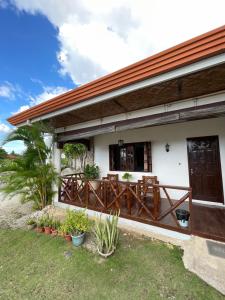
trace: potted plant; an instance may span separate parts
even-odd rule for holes
[[[29,230],[30,230],[36,227],[37,223],[35,219],[31,218],[29,218],[26,223]]]
[[[40,233],[42,233],[44,230],[44,221],[43,217],[40,217],[37,221],[36,231]]]
[[[88,230],[89,230],[90,222],[89,222],[87,214],[83,211],[79,210],[81,211],[68,211],[67,214],[66,223],[67,221],[69,225],[70,223],[70,229],[72,240],[74,246],[80,246],[84,241],[85,235]]]
[[[64,222],[60,227],[59,231],[64,238],[67,242],[71,242],[72,240],[72,238],[70,232],[71,231],[70,228],[71,228],[69,224]]]
[[[85,179],[89,181],[92,187],[96,190],[99,186],[99,182],[94,179],[96,179],[100,178],[99,177],[99,167],[94,164],[93,165],[87,164],[84,169],[84,175]]]
[[[60,230],[61,222],[58,220],[53,220],[52,223],[52,228],[51,232],[52,230],[52,235],[55,236],[59,235],[58,234],[59,228]]]
[[[177,209],[176,212],[176,216],[179,223],[181,227],[188,227],[190,214],[189,211],[188,211],[184,209]]]
[[[45,234],[51,235],[49,234],[51,234],[51,230],[52,222],[53,221],[51,217],[49,217],[48,213],[44,218],[44,230]]]
[[[130,180],[132,177],[133,176],[129,173],[127,172],[123,174],[122,179],[127,181],[131,181]]]
[[[97,248],[98,252],[102,257],[106,258],[113,254],[115,250],[118,243],[119,234],[118,223],[118,219],[119,213],[116,213],[118,214],[108,216],[105,221],[102,221],[100,216],[99,220],[97,220],[95,225],[94,232],[96,239]]]

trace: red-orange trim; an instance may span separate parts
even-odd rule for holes
[[[83,85],[80,87],[49,100],[33,107],[25,111],[8,118],[8,121],[13,125],[17,125],[29,119],[41,116],[72,105],[79,102],[84,101],[89,99],[134,83],[142,80],[147,79],[166,72],[192,63],[200,60],[209,57],[225,52],[225,25],[175,46],[150,57],[133,64],[120,70]]]

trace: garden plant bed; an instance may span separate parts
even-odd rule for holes
[[[0,236],[1,241],[0,254],[0,299],[29,299],[32,294],[32,299],[159,299],[225,299],[221,294],[209,286],[196,276],[185,269],[182,262],[182,252],[179,248],[157,241],[146,238],[138,238],[128,234],[121,234],[120,242],[117,250],[112,257],[106,260],[88,251],[82,247],[78,248],[73,247],[71,243],[67,243],[61,237],[53,237],[31,231],[0,229]]]

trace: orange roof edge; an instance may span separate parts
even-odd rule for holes
[[[180,67],[186,65],[190,64],[201,59],[225,52],[225,25],[203,34],[151,56],[126,67],[85,84],[79,87],[48,100],[30,108],[27,110],[12,116],[7,119],[12,125],[17,125],[27,121],[27,120],[42,116],[55,111],[92,98],[134,83]]]

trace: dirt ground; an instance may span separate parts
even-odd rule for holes
[[[32,202],[21,204],[20,199],[17,195],[11,199],[7,197],[2,193],[0,193],[0,228],[21,228],[25,226],[28,216],[33,212],[32,208],[33,204]]]

